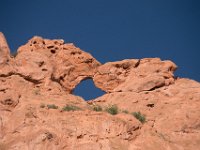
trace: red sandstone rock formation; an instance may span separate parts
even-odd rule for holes
[[[109,62],[105,64],[101,64],[89,54],[83,51],[71,44],[67,44],[62,40],[50,40],[39,37],[33,37],[27,44],[20,47],[15,57],[10,56],[10,50],[2,33],[0,33],[0,150],[5,150],[9,149],[16,150],[88,150],[177,150],[198,150],[200,146],[200,84],[193,80],[181,78],[175,78],[173,74],[177,67],[172,61],[162,61],[158,58],[133,59],[129,59],[116,62]],[[74,88],[83,80],[89,78],[93,79],[96,86],[106,92],[106,94],[93,100],[87,101],[80,97],[71,94]],[[112,115],[105,111],[110,106],[118,106],[118,115]],[[132,112],[140,112],[142,117],[146,119],[141,122],[132,115]],[[93,111],[95,106],[103,109],[99,112]]]

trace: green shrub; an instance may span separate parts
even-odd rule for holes
[[[59,107],[54,104],[48,104],[47,107],[49,109],[59,109],[57,108]]]
[[[63,107],[62,110],[65,111],[73,111],[80,110],[82,109],[78,107],[73,105],[67,105]]]
[[[118,113],[118,107],[115,105],[111,105],[113,106],[108,106],[106,109],[107,112],[113,115],[119,114]]]
[[[93,110],[98,112],[103,110],[101,106],[97,105],[94,105],[93,108]]]
[[[142,123],[145,123],[146,120],[145,115],[144,115],[139,112],[133,112],[132,115]]]
[[[130,112],[127,110],[123,110],[122,113],[128,114]]]

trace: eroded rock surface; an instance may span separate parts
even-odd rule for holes
[[[60,150],[62,149],[71,150],[145,150],[149,149],[156,150],[198,150],[200,146],[200,84],[193,80],[175,77],[173,73],[178,67],[171,61],[163,61],[158,58],[130,59],[102,64],[89,54],[71,44],[66,43],[62,40],[50,40],[35,36],[24,45],[19,48],[15,57],[10,55],[10,51],[5,38],[1,32],[0,37],[0,150],[6,150],[10,149],[15,150],[33,150],[37,149]],[[92,78],[96,86],[107,93],[93,100],[87,101],[80,97],[73,95],[72,92],[79,83],[88,78]],[[109,106],[118,106],[118,115],[112,115],[106,112]],[[145,116],[145,121],[141,122],[132,115],[133,112],[139,112]],[[102,109],[97,112],[93,110],[97,106]]]
[[[173,73],[176,69],[177,67],[173,62],[169,61],[162,61],[158,58],[146,58],[141,60],[135,59],[125,60],[117,62],[110,62],[105,64],[98,67],[98,70],[94,77],[94,82],[96,86],[107,92],[124,92],[131,91],[136,92],[147,91],[167,85],[165,86],[167,86],[173,83],[174,83],[174,77]]]
[[[0,32],[0,65],[4,65],[9,62],[10,56],[10,50],[6,40],[3,34],[3,33]]]

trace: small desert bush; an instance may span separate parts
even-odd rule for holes
[[[119,114],[118,113],[119,111],[117,105],[110,105],[112,106],[108,106],[106,109],[107,112],[113,115]]]
[[[67,105],[63,107],[62,110],[65,111],[73,111],[80,110],[82,109],[78,107],[73,105]]]
[[[94,105],[93,108],[93,110],[98,112],[103,110],[101,106],[99,105]]]
[[[132,115],[142,123],[145,123],[146,120],[145,115],[144,115],[139,112],[133,112]]]
[[[128,114],[130,112],[127,110],[122,110],[122,113]]]
[[[47,107],[49,109],[59,109],[57,108],[59,107],[54,104],[48,104]]]

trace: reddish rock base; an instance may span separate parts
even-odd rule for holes
[[[188,79],[174,77],[173,73],[177,67],[172,61],[162,61],[158,58],[130,59],[102,64],[90,55],[71,44],[65,44],[63,40],[50,40],[39,37],[33,37],[27,44],[20,47],[17,52],[16,56],[11,56],[5,37],[0,32],[0,150],[6,150],[10,149],[15,150],[60,150],[64,149],[69,150],[149,150],[198,150],[200,146],[200,85],[198,82]],[[93,100],[86,101],[80,97],[71,94],[75,87],[83,80],[90,78],[94,81],[96,87],[106,92],[106,94]],[[111,106],[118,106],[118,114],[112,115],[105,111]],[[136,119],[131,112],[141,112],[140,119],[143,117],[143,121]]]

